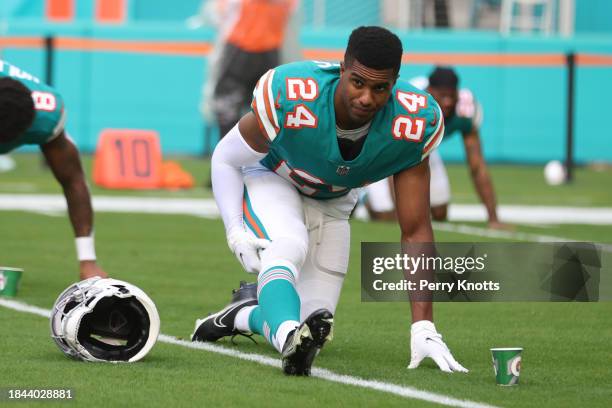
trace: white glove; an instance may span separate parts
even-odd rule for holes
[[[428,357],[432,358],[442,371],[450,373],[455,372],[461,372],[468,373],[467,369],[457,362],[442,339],[442,335],[437,332],[433,322],[425,320],[421,320],[412,324],[411,331],[411,361],[407,368],[413,369],[418,367],[422,360]]]
[[[228,245],[246,272],[255,274],[259,273],[261,266],[259,255],[259,251],[265,249],[270,242],[270,240],[257,238],[252,235],[243,229],[239,228],[234,228],[227,235]]]

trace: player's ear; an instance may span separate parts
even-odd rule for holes
[[[340,75],[343,75],[345,71],[345,65],[343,61],[341,61],[340,64]]]

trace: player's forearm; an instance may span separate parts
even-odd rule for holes
[[[69,217],[76,237],[86,237],[91,235],[93,230],[93,212],[90,194],[87,185],[81,176],[67,182],[61,183],[63,188],[67,204]]]
[[[433,244],[433,233],[430,228],[424,228],[412,234],[402,234],[402,252],[412,257],[417,257],[433,255]],[[422,291],[410,291],[409,294],[411,306],[412,323],[423,320],[433,321],[433,312],[432,293],[426,289]],[[426,268],[420,268],[412,274],[406,273],[407,280],[416,282],[418,287],[418,283],[422,280],[434,281],[434,271]]]
[[[91,198],[84,176],[83,176],[62,185],[63,186],[68,208],[69,217],[75,233],[76,252],[80,270],[80,279],[86,279],[96,276],[104,278],[108,276],[98,265],[96,261],[96,253],[93,232],[93,212]]]
[[[259,153],[250,148],[244,140],[236,126],[219,142],[213,154],[211,162],[211,177],[214,196],[227,232],[235,228],[242,228],[242,205],[244,190],[244,183],[241,168],[245,166],[254,165],[266,155]]]
[[[472,173],[474,184],[481,201],[485,207],[487,212],[489,221],[497,221],[496,202],[495,194],[492,182],[488,172],[485,168],[479,168],[478,170]]]
[[[411,315],[412,323],[419,321],[425,320],[433,322],[433,305],[432,301],[415,301],[411,300]]]
[[[484,205],[488,215],[489,221],[497,221],[496,202],[493,186],[482,152],[478,130],[464,136],[465,148],[470,170],[471,176],[477,192],[481,201]]]
[[[433,312],[432,293],[427,290],[421,290],[417,291],[410,291],[409,295],[411,306],[411,315],[413,323],[422,320],[426,320],[433,321]],[[408,281],[416,282],[416,287],[420,287],[419,283],[421,280],[434,281],[434,271],[425,268],[421,268],[412,274],[407,274],[406,277]],[[424,253],[426,257],[431,246],[430,244],[422,247],[413,245],[405,245],[403,242],[403,253],[413,257],[420,257]]]

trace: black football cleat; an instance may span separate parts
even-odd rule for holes
[[[239,288],[232,290],[232,302],[236,302],[241,300],[250,299],[257,299],[257,282],[249,283],[245,281],[240,281]]]
[[[194,332],[191,336],[191,341],[204,341],[213,342],[218,340],[223,337],[241,334],[246,334],[234,328],[235,319],[238,312],[245,307],[257,305],[257,301],[256,284],[249,284],[241,281],[239,289],[232,290],[232,302],[220,311],[204,318],[196,320]]]
[[[326,341],[331,340],[333,336],[333,315],[328,309],[318,309],[308,316],[305,321],[292,332],[288,336],[282,351],[282,365],[284,373],[288,375],[303,376],[309,376],[314,359],[324,345]]]

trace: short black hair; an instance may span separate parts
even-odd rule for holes
[[[2,77],[0,80],[0,143],[6,143],[10,142],[18,137],[30,127],[34,119],[35,115],[34,103],[29,89],[19,81],[8,77]]]
[[[351,32],[345,53],[344,60],[345,65],[350,66],[356,59],[360,63],[369,68],[380,70],[387,69],[393,69],[396,75],[400,69],[403,50],[401,40],[394,34],[385,28],[376,26],[361,26]]]
[[[431,73],[429,77],[429,86],[436,88],[448,88],[457,89],[459,84],[459,79],[456,73],[453,68],[449,67],[437,66]]]

